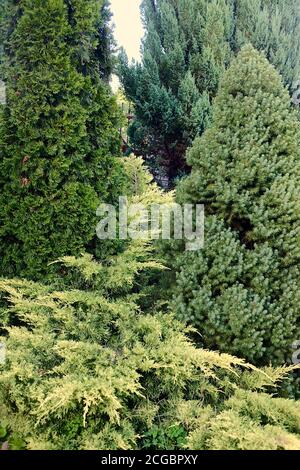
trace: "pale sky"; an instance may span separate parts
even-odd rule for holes
[[[117,41],[118,46],[123,46],[127,54],[130,62],[131,59],[140,60],[140,45],[143,34],[143,29],[140,17],[140,8],[141,0],[110,0],[111,6],[111,10],[113,14],[112,22],[115,24],[114,36]]]

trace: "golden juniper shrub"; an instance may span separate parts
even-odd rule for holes
[[[27,281],[1,279],[0,289],[6,298],[9,317],[1,339],[6,344],[6,360],[0,367],[0,421],[9,424],[12,431],[21,430],[28,449],[138,449],[147,447],[205,449],[242,449],[246,448],[265,449],[300,449],[300,405],[293,401],[273,398],[268,392],[275,383],[289,372],[289,368],[259,370],[239,359],[228,355],[196,348],[188,336],[189,330],[170,314],[143,314],[137,304],[137,295],[131,293],[131,280],[143,267],[141,255],[137,247],[138,261],[134,260],[134,246],[106,266],[100,266],[87,254],[78,259],[69,257],[60,261],[66,269],[76,270],[87,282],[85,289],[60,289]],[[149,254],[144,252],[146,269]]]
[[[132,203],[141,203],[147,206],[154,204],[171,204],[175,202],[175,191],[165,191],[160,188],[154,180],[142,157],[138,157],[132,154],[122,160],[127,177],[127,181],[126,192]]]

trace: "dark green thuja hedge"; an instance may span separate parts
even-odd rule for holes
[[[4,109],[1,124],[0,194],[0,252],[2,273],[37,278],[43,276],[47,262],[65,254],[79,254],[87,245],[91,246],[95,235],[96,219],[95,213],[100,201],[112,201],[117,197],[122,181],[122,174],[114,157],[119,151],[118,123],[119,117],[117,106],[107,86],[101,80],[101,58],[104,54],[99,45],[101,19],[101,2],[94,0],[85,1],[41,0],[25,0],[21,2],[11,2],[10,15],[7,19],[7,35],[5,45],[5,70],[7,86],[7,105]],[[107,58],[105,58],[103,67],[107,70]]]
[[[243,49],[226,74],[222,82],[214,106],[212,126],[197,140],[189,153],[188,160],[193,169],[192,173],[178,188],[178,198],[181,202],[204,203],[206,208],[206,232],[204,249],[197,252],[183,253],[177,260],[177,283],[175,304],[178,315],[196,327],[202,335],[198,337],[206,346],[239,355],[258,364],[281,363],[291,360],[293,342],[300,337],[300,228],[299,224],[300,214],[300,125],[296,114],[291,108],[289,95],[279,75],[263,56],[248,45]]]

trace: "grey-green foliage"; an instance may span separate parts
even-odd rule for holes
[[[292,353],[291,344],[300,337],[300,265],[300,195],[300,125],[296,114],[291,108],[289,95],[282,83],[280,76],[264,57],[250,46],[246,46],[234,61],[223,79],[214,105],[212,126],[195,143],[188,156],[188,161],[192,168],[192,173],[178,188],[178,198],[181,202],[204,203],[206,208],[206,232],[204,249],[197,252],[183,253],[177,260],[177,286],[175,300],[178,315],[196,326],[201,334],[199,338],[206,346],[239,355],[258,364],[272,362],[276,364],[291,360]]]
[[[268,59],[277,69],[283,77],[285,84],[291,87],[295,81],[299,79],[300,75],[300,20],[300,5],[299,0],[233,0],[235,10],[236,20],[236,28],[235,35],[236,47],[239,48],[250,41],[256,49],[264,51]]]
[[[216,93],[220,79],[233,56],[245,42],[251,42],[257,49],[265,51],[267,57],[283,75],[286,84],[291,86],[300,75],[300,0],[154,0],[143,0],[142,5],[142,15],[146,31],[142,46],[142,63],[129,65],[125,55],[121,54],[120,76],[128,98],[134,103],[136,118],[130,128],[129,132],[132,143],[139,153],[148,157],[153,156],[157,166],[167,171],[170,178],[177,176],[185,168],[185,149],[190,146],[195,136],[202,134],[209,122],[211,102]]]

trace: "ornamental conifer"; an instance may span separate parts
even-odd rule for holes
[[[121,171],[114,157],[119,151],[118,123],[119,119],[118,108],[107,86],[101,79],[101,62],[99,66],[99,25],[102,2],[95,0],[67,0],[25,0],[21,2],[11,2],[10,19],[5,47],[5,76],[7,87],[7,103],[3,112],[1,132],[0,185],[1,190],[0,241],[1,271],[7,275],[18,275],[37,278],[43,275],[47,263],[60,256],[68,254],[78,254],[87,247],[94,247],[96,220],[96,209],[101,201],[113,201],[120,189]]]
[[[121,55],[120,76],[128,98],[132,101],[135,107],[135,119],[129,128],[129,135],[132,145],[136,152],[152,162],[156,171],[160,174],[166,173],[170,181],[187,171],[185,156],[186,149],[191,146],[195,137],[202,134],[210,121],[212,102],[223,74],[233,58],[243,45],[250,42],[255,48],[265,53],[268,59],[284,77],[284,81],[290,88],[300,75],[300,0],[142,0],[142,16],[145,28],[145,36],[141,47],[142,57],[141,64],[129,64],[125,56]]]
[[[267,59],[250,46],[245,46],[224,76],[214,105],[212,126],[195,143],[188,156],[188,161],[192,168],[192,173],[178,188],[178,199],[182,202],[206,204],[206,225],[205,246],[202,251],[185,253],[177,260],[178,277],[175,304],[179,316],[198,328],[205,346],[240,355],[259,364],[278,363],[291,360],[293,342],[300,337],[300,228],[299,224],[300,212],[300,125],[296,114],[291,108],[289,95],[279,75]]]

